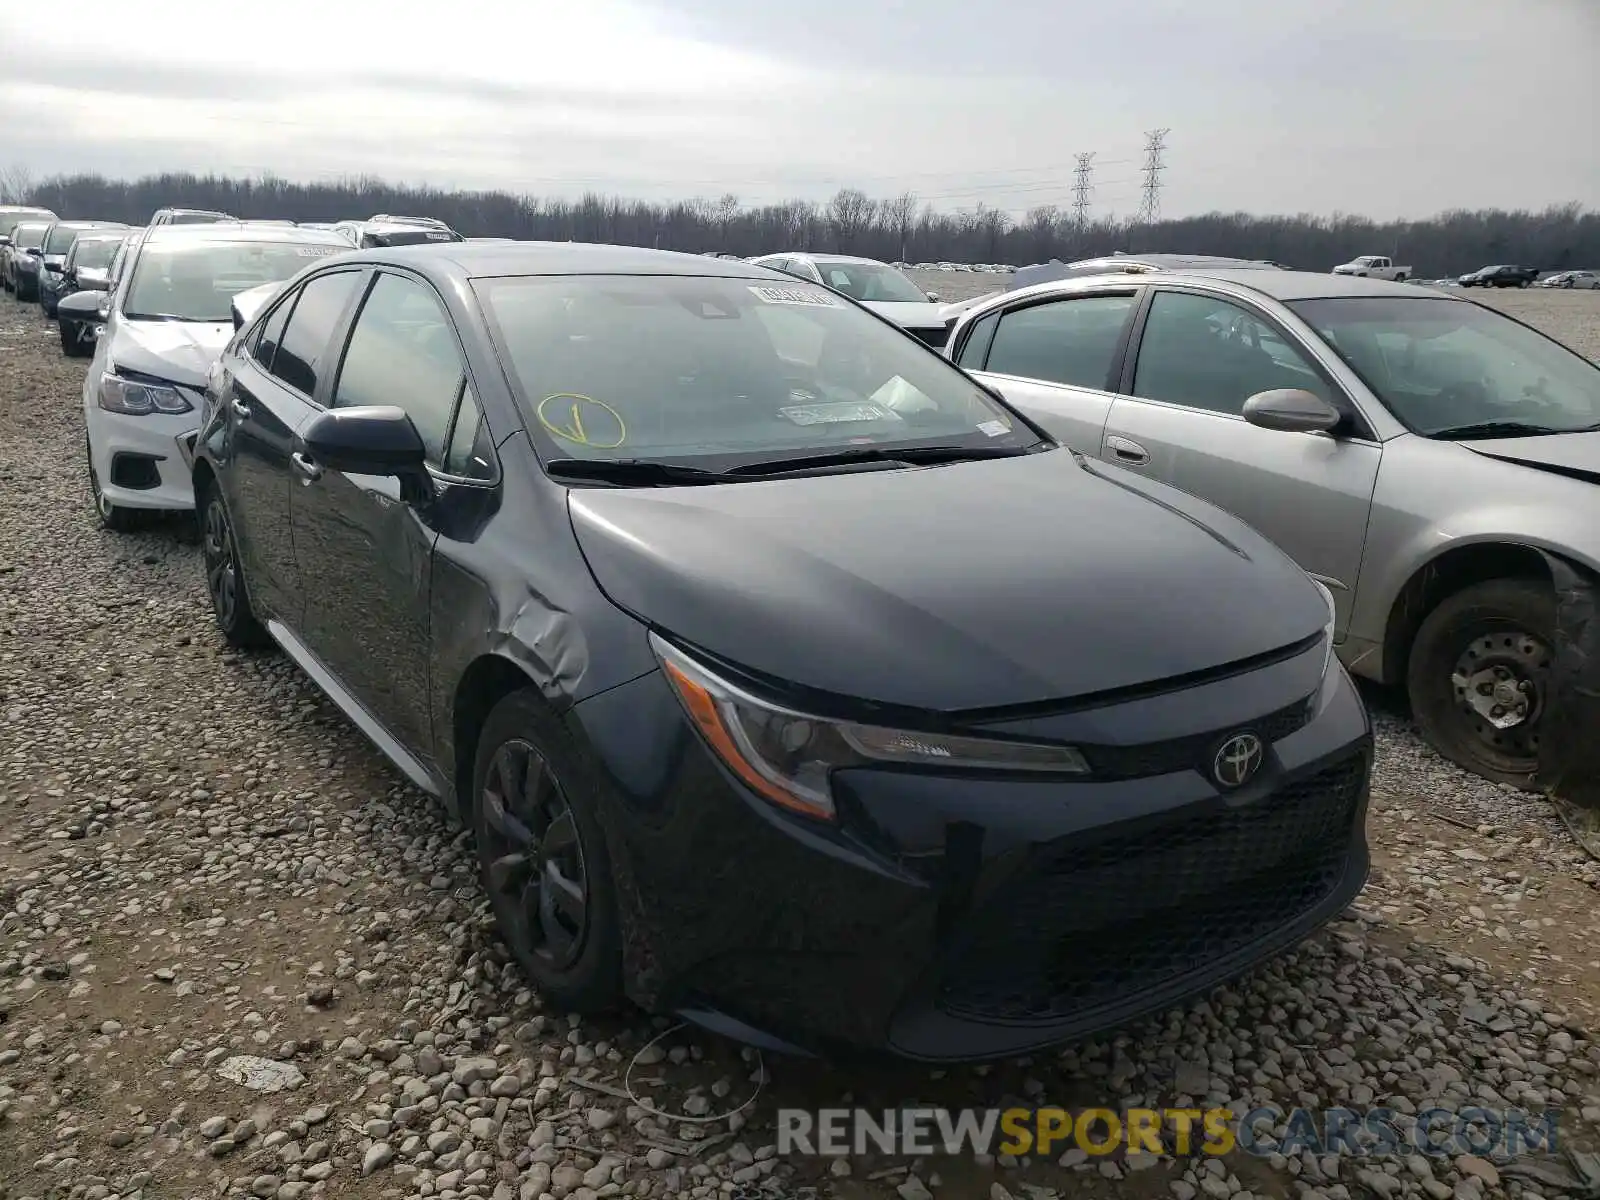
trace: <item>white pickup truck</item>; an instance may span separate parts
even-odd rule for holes
[[[1333,274],[1361,276],[1403,282],[1413,274],[1412,267],[1395,265],[1390,258],[1384,256],[1362,255],[1349,262],[1335,266],[1332,270]]]

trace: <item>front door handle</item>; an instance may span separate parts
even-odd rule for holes
[[[295,470],[308,482],[319,479],[323,473],[323,468],[314,462],[303,453],[296,451],[291,454],[291,462]]]
[[[1112,452],[1118,462],[1130,465],[1144,465],[1150,462],[1150,454],[1142,445],[1119,435],[1109,435],[1106,439],[1106,445]]]
[[[242,420],[248,420],[252,414],[251,408],[241,400],[236,397],[231,400],[230,407],[235,416]]]

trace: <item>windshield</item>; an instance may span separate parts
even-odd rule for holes
[[[121,239],[99,239],[79,238],[68,257],[75,269],[107,269],[121,243]]]
[[[843,448],[948,445],[994,449],[1036,445],[1038,435],[940,356],[813,283],[768,283],[757,279],[662,276],[561,276],[478,280],[475,284],[494,338],[545,455],[558,458],[671,460],[714,469]]]
[[[1383,298],[1310,299],[1288,304],[1319,333],[1395,415],[1411,429],[1428,437],[1487,423],[1517,424],[1536,432],[1567,432],[1600,426],[1600,367],[1534,330],[1478,305],[1442,298]]]
[[[925,294],[899,272],[883,264],[814,260],[814,264],[827,285],[858,301],[869,302],[904,302],[929,303]]]
[[[14,232],[13,239],[15,246],[21,249],[37,248],[42,246],[45,236],[49,229],[48,224],[35,223],[19,225]]]
[[[146,244],[140,252],[122,306],[127,319],[174,318],[190,322],[231,322],[231,299],[235,294],[261,285],[284,281],[316,259],[341,252],[338,246],[296,244],[292,242],[186,241],[182,244]]]

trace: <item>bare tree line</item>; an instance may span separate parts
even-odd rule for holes
[[[1146,224],[1106,217],[1078,226],[1068,211],[1050,204],[1030,209],[1020,218],[984,205],[954,212],[937,210],[909,191],[884,199],[845,187],[824,203],[802,200],[748,207],[735,195],[663,203],[592,194],[575,199],[399,186],[364,174],[329,182],[293,183],[268,174],[255,179],[167,173],[127,181],[86,174],[55,176],[38,181],[22,166],[0,172],[0,202],[42,204],[63,215],[140,222],[159,206],[221,209],[238,216],[330,221],[387,212],[436,216],[469,236],[630,244],[691,252],[720,251],[746,256],[783,250],[832,251],[900,261],[1025,263],[1126,251],[1166,251],[1269,259],[1292,267],[1321,271],[1360,254],[1390,254],[1424,276],[1453,274],[1493,263],[1520,263],[1547,269],[1600,267],[1600,215],[1572,202],[1541,211],[1451,210],[1423,220],[1380,222],[1352,214],[1276,216],[1217,212]]]

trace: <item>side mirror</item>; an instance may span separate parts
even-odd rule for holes
[[[0,234],[0,247],[9,247],[12,243],[12,238],[8,235]]]
[[[43,254],[43,250],[42,247],[31,247],[26,249],[26,254],[35,258],[42,258]]]
[[[935,303],[940,302],[940,296],[937,292],[931,291],[927,291],[925,294],[928,300]]]
[[[62,298],[58,303],[57,308],[58,315],[63,318],[88,322],[105,320],[108,314],[104,307],[107,297],[103,292],[86,290],[75,292]]]
[[[1301,389],[1275,389],[1253,395],[1245,403],[1242,414],[1247,422],[1260,427],[1277,431],[1310,433],[1330,431],[1340,424],[1343,416],[1334,405],[1314,393]]]
[[[327,410],[314,417],[295,438],[296,450],[309,460],[310,470],[333,470],[355,474],[396,477],[401,481],[401,499],[415,503],[433,499],[433,487],[424,465],[426,450],[417,430],[405,411],[395,406],[363,406]]]

